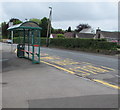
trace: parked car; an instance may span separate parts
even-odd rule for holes
[[[13,43],[12,42],[11,38],[10,40],[9,38],[6,42],[9,44]]]

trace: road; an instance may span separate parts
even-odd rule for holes
[[[118,81],[118,60],[117,56],[113,56],[93,54],[89,53],[74,51],[70,50],[66,50],[41,47],[41,63],[37,65],[26,59],[17,58],[15,53],[10,54],[10,48],[11,48],[9,44],[4,44],[3,59],[3,85],[4,83],[3,90],[3,104],[4,108],[57,108],[55,107],[62,108],[118,108],[118,88],[119,90]],[[14,53],[17,46],[14,46]]]
[[[96,79],[96,81],[99,80],[98,82],[102,82],[100,81],[106,82],[115,85],[119,84],[118,83],[118,58],[117,56],[113,56],[103,55],[93,54],[81,52],[72,51],[68,50],[56,49],[45,48],[41,48],[41,52],[43,55],[42,57],[41,55],[41,60],[48,62],[51,64],[56,65],[58,66],[66,69],[73,72],[73,74],[78,75],[78,76],[90,79]]]

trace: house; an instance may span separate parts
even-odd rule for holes
[[[96,36],[95,34],[94,38],[100,39],[104,38],[105,39],[109,42],[118,42],[119,41],[118,36],[118,35],[120,32],[112,32],[106,31],[102,31],[98,28],[96,31]]]
[[[85,33],[72,32],[68,32],[64,34],[65,38],[94,38],[95,34]]]
[[[68,32],[64,33],[65,38],[75,38],[76,36],[75,32]]]
[[[88,38],[93,39],[95,35],[96,34],[84,33],[76,33],[76,37],[74,38]]]
[[[52,34],[51,33],[50,38],[57,38],[57,34]]]
[[[84,28],[86,29],[82,29],[79,33],[85,33],[94,34],[94,30],[91,28]]]

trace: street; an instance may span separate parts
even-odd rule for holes
[[[86,77],[84,78],[92,79],[96,78],[100,80],[102,80],[110,83],[116,85],[118,84],[118,57],[116,56],[112,57],[112,56],[92,54],[88,53],[72,51],[67,50],[55,49],[42,48],[41,50],[43,54],[44,53],[41,59],[42,60],[46,61],[64,68],[67,68],[65,69],[75,72],[72,74],[75,74],[81,77]]]
[[[118,85],[118,56],[99,55],[101,54],[88,53],[76,51],[60,49],[41,47],[41,64],[32,64],[29,60],[21,58],[16,58],[16,45],[14,45],[13,52],[11,53],[11,44],[3,44],[2,69],[2,82],[3,86],[2,90],[3,94],[2,93],[3,98],[2,100],[3,108],[118,108],[118,89],[120,89]]]

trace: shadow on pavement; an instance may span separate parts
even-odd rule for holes
[[[30,100],[29,103],[29,108],[111,108],[113,109],[108,109],[110,110],[114,110],[113,108],[118,108],[118,97],[117,95],[113,95],[109,94],[111,95],[100,95],[86,96],[74,97],[58,98],[50,99]]]
[[[10,71],[20,69],[25,69],[33,65],[31,61],[27,59],[22,58],[18,58],[15,53],[5,52],[3,52],[2,55],[2,61],[3,59],[2,64],[2,71],[3,73],[7,71]]]

